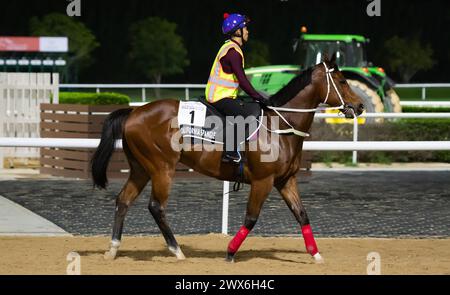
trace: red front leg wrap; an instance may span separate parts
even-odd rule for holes
[[[319,252],[312,232],[311,226],[309,224],[307,225],[306,225],[301,228],[303,237],[304,237],[305,245],[308,252],[309,253],[312,255],[314,255]]]
[[[242,243],[245,239],[250,231],[244,226],[242,226],[236,234],[235,236],[230,242],[228,246],[228,252],[233,254],[237,252]]]

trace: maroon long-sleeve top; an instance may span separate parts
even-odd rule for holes
[[[254,88],[248,80],[245,74],[243,67],[243,63],[242,56],[233,48],[228,50],[227,54],[220,59],[220,62],[224,71],[228,74],[235,74],[239,82],[239,87],[255,100],[262,100],[263,98]]]

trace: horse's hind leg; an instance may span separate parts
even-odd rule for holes
[[[139,163],[135,160],[129,157],[128,156],[130,167],[130,174],[128,179],[116,199],[115,215],[114,222],[113,231],[110,249],[104,255],[105,259],[113,259],[116,257],[118,249],[121,243],[124,220],[129,208],[134,201],[145,187],[149,180],[149,176]]]
[[[152,175],[152,193],[149,204],[148,208],[151,214],[155,220],[168,246],[168,249],[179,259],[186,259],[178,244],[171,229],[170,228],[166,219],[165,213],[165,209],[169,195],[170,189],[172,183],[172,179],[174,175],[175,170],[164,171],[166,170],[161,170]]]
[[[323,259],[320,254],[317,247],[306,211],[302,203],[298,190],[296,177],[294,176],[289,178],[287,182],[277,187],[281,195],[298,222],[299,222],[307,251],[314,257],[315,261],[319,263],[323,262]]]
[[[273,179],[269,178],[270,179],[264,179],[252,182],[250,194],[247,205],[247,209],[244,224],[239,230],[234,237],[230,242],[228,246],[226,260],[230,262],[234,262],[234,257],[239,248],[249,233],[255,225],[259,216],[261,209],[271,190],[273,186]]]

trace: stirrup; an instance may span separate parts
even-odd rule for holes
[[[240,151],[236,151],[238,158],[235,158],[230,155],[226,153],[224,155],[222,159],[222,161],[229,162],[237,164],[241,162],[242,158],[240,153],[238,152]]]

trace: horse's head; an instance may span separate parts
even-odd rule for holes
[[[312,75],[312,83],[316,85],[317,92],[320,100],[319,103],[323,103],[333,107],[338,107],[343,106],[340,110],[345,116],[347,118],[353,118],[355,113],[356,117],[363,112],[364,108],[361,98],[354,93],[350,87],[342,73],[340,72],[336,63],[336,54],[334,54],[330,60],[326,55],[322,63],[315,66]]]

